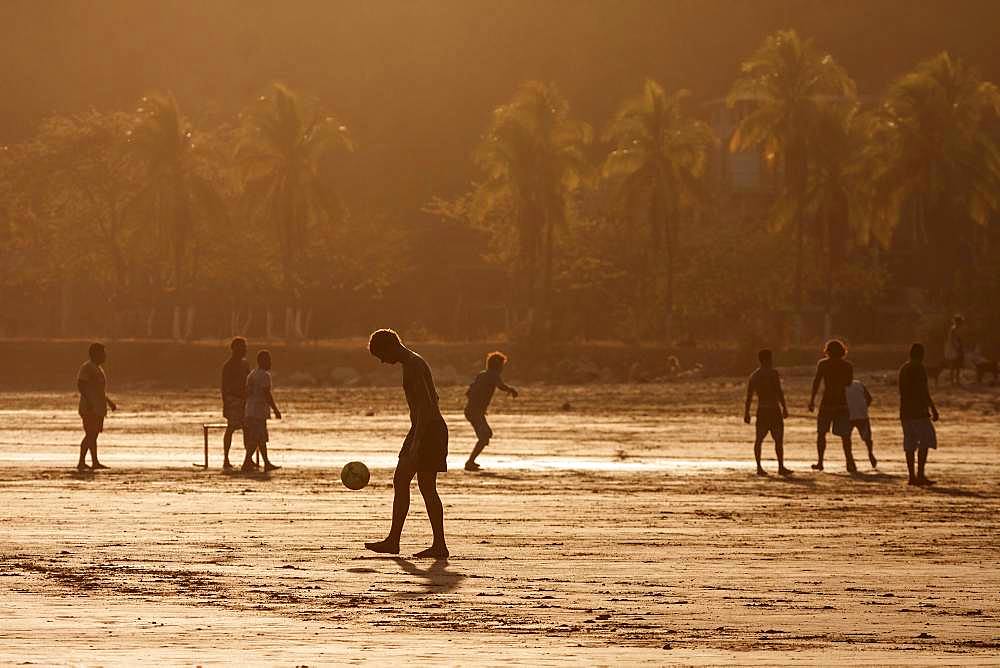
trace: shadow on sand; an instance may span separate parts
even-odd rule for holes
[[[971,498],[991,498],[995,495],[954,487],[948,487],[935,485],[923,488],[928,492],[941,495],[948,496]]]
[[[395,557],[391,560],[398,564],[406,574],[419,578],[419,583],[422,587],[422,591],[404,592],[396,594],[397,598],[411,599],[422,597],[429,594],[436,594],[447,593],[457,589],[466,576],[460,573],[448,571],[448,559],[437,559],[427,568],[421,568],[409,560],[399,557]]]

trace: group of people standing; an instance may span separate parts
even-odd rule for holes
[[[812,470],[823,471],[828,432],[840,437],[848,473],[858,472],[852,448],[852,434],[856,430],[867,447],[870,467],[877,468],[869,411],[873,398],[864,384],[854,378],[853,366],[846,358],[848,349],[840,340],[830,340],[824,348],[824,358],[818,362],[807,410],[816,411],[816,396],[823,387],[816,421],[817,437],[816,441],[817,461],[812,466]],[[925,352],[923,344],[915,343],[910,347],[909,360],[899,369],[898,382],[901,427],[910,485],[924,486],[934,484],[924,474],[929,449],[938,447],[933,423],[939,419],[939,414],[930,394],[927,373],[923,363]],[[774,367],[772,351],[765,349],[758,353],[759,367],[751,374],[747,387],[744,415],[744,421],[749,424],[753,398],[757,396],[756,431],[754,450],[758,475],[767,475],[761,463],[762,443],[769,433],[773,437],[780,475],[789,475],[793,472],[784,465],[784,420],[789,415],[779,373]]]
[[[431,369],[422,357],[404,345],[392,329],[379,329],[369,337],[368,352],[383,363],[402,365],[402,388],[409,410],[410,428],[403,441],[393,479],[392,519],[387,537],[364,545],[376,553],[399,554],[401,535],[410,504],[410,486],[416,477],[433,532],[433,545],[413,556],[443,558],[449,554],[445,538],[443,505],[436,487],[437,474],[447,470],[449,431],[441,412]],[[251,371],[247,362],[247,341],[237,336],[231,343],[231,356],[222,369],[221,394],[227,426],[224,438],[224,468],[233,469],[229,456],[234,432],[242,429],[245,449],[242,471],[256,471],[253,455],[259,452],[266,472],[279,468],[268,459],[268,418],[282,418],[272,394],[271,355],[266,349],[256,354],[257,367]],[[868,415],[872,397],[864,385],[854,379],[845,344],[834,339],[825,345],[825,357],[818,363],[809,404],[810,413],[816,409],[815,399],[822,386],[817,422],[817,461],[811,468],[823,471],[827,432],[831,431],[841,438],[848,471],[857,471],[851,448],[851,433],[857,429],[867,446],[871,467],[877,466]],[[899,371],[900,414],[910,485],[931,485],[924,473],[928,450],[937,447],[933,422],[939,418],[929,391],[922,344],[912,345],[909,360]],[[788,409],[771,350],[759,351],[760,367],[751,374],[747,389],[744,419],[749,424],[752,401],[757,396],[755,454],[758,475],[767,475],[761,464],[761,444],[769,433],[774,439],[780,475],[793,473],[784,465],[783,438]],[[78,375],[79,407],[85,434],[80,447],[79,470],[108,468],[97,459],[97,441],[107,411],[118,407],[106,394],[106,378],[102,366],[107,357],[104,345],[94,343]],[[517,398],[517,391],[503,382],[501,374],[508,357],[497,351],[487,356],[485,370],[478,374],[468,389],[465,415],[478,437],[464,469],[478,470],[476,459],[494,435],[485,415],[497,388]],[[86,452],[91,452],[91,466],[85,463]]]

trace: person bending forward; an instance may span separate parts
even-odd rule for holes
[[[410,484],[415,476],[419,487],[433,532],[433,542],[430,547],[413,555],[417,557],[446,558],[449,554],[444,535],[443,506],[436,487],[437,473],[447,471],[448,435],[447,426],[441,414],[430,368],[423,358],[402,344],[396,332],[390,329],[381,329],[370,335],[369,352],[385,364],[402,364],[402,383],[410,414],[411,426],[402,446],[393,478],[394,493],[391,526],[388,536],[382,541],[365,543],[366,548],[377,553],[398,554],[400,550],[400,538],[410,504]]]

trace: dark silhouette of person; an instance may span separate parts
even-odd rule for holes
[[[516,399],[518,395],[517,390],[505,384],[500,376],[508,360],[507,356],[497,351],[487,354],[485,370],[478,374],[466,392],[467,400],[465,415],[475,431],[477,441],[464,467],[468,471],[475,471],[481,468],[475,461],[478,456],[489,443],[494,434],[486,418],[486,413],[497,387]]]
[[[244,443],[246,452],[241,471],[246,472],[253,471],[257,468],[252,459],[255,452],[260,452],[264,465],[264,471],[268,472],[280,468],[269,460],[267,447],[269,438],[267,423],[272,411],[276,419],[281,419],[282,415],[275,402],[272,393],[272,381],[270,371],[272,364],[271,353],[262,349],[257,355],[257,367],[246,378],[245,402],[243,432]]]
[[[793,472],[784,466],[783,451],[784,418],[789,417],[779,373],[773,367],[773,352],[768,349],[761,349],[758,354],[759,366],[750,376],[747,387],[744,416],[744,423],[751,424],[750,411],[754,394],[758,398],[755,424],[756,430],[754,453],[758,476],[768,475],[761,464],[762,444],[769,432],[774,440],[779,475],[789,475]]]
[[[950,383],[953,385],[961,385],[961,372],[965,363],[965,348],[961,333],[964,322],[962,315],[955,315],[952,320],[952,323],[946,338],[945,349],[945,360],[946,366],[949,370]]]
[[[939,420],[939,414],[929,392],[928,379],[923,363],[925,352],[924,345],[915,342],[911,347],[908,361],[900,367],[898,381],[900,400],[900,417],[903,433],[903,443],[908,469],[908,484],[922,486],[935,484],[925,476],[925,468],[929,449],[936,449],[937,443],[936,432],[933,423]]]
[[[105,346],[100,343],[91,343],[88,352],[89,359],[79,368],[77,385],[80,396],[78,411],[83,423],[84,437],[81,442],[77,469],[81,471],[105,469],[110,468],[98,461],[97,446],[98,435],[103,431],[104,421],[109,408],[114,412],[118,405],[106,394],[107,378],[102,365],[106,362],[107,356]],[[84,460],[88,450],[91,456],[91,465],[88,467]]]
[[[250,371],[249,365],[246,360],[247,348],[247,340],[242,337],[235,337],[230,344],[231,355],[222,368],[221,381],[221,393],[223,405],[223,415],[228,423],[223,437],[224,453],[224,461],[223,468],[228,471],[233,469],[229,456],[234,432],[243,428],[246,397],[246,381]]]
[[[858,471],[852,453],[850,418],[845,389],[853,382],[853,367],[845,358],[847,354],[846,346],[840,341],[835,339],[828,342],[824,349],[825,357],[818,362],[808,409],[811,413],[816,410],[815,401],[821,382],[824,388],[817,417],[817,463],[812,465],[813,470],[823,471],[824,467],[824,455],[826,447],[826,433],[832,429],[834,434],[841,437],[847,470],[852,473]]]
[[[419,490],[423,498],[433,533],[433,542],[430,547],[415,554],[414,557],[444,558],[449,556],[444,533],[443,506],[436,487],[437,473],[447,471],[448,430],[438,405],[439,398],[434,385],[431,370],[423,358],[402,344],[396,332],[390,329],[379,329],[370,336],[369,352],[385,364],[402,364],[402,385],[410,413],[411,427],[404,440],[393,478],[394,493],[391,526],[388,536],[382,541],[365,543],[365,548],[378,553],[399,554],[401,535],[410,504],[410,483],[417,476]]]

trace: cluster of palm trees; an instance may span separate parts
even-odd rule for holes
[[[1000,151],[997,144],[1000,92],[968,65],[944,52],[916,66],[877,98],[863,99],[843,66],[790,29],[771,34],[744,63],[725,100],[736,131],[709,124],[692,107],[687,90],[668,91],[651,79],[621,105],[601,133],[572,115],[569,104],[553,84],[531,81],[521,84],[510,101],[494,110],[473,158],[480,173],[466,194],[454,200],[434,198],[428,212],[487,229],[500,254],[482,252],[483,262],[497,257],[512,280],[509,294],[490,297],[506,306],[510,333],[549,334],[559,323],[559,294],[571,253],[586,255],[575,267],[617,266],[588,282],[618,285],[600,292],[604,318],[629,318],[633,331],[672,337],[677,303],[690,303],[691,241],[727,213],[731,200],[719,176],[725,153],[757,156],[777,187],[764,213],[768,228],[790,244],[793,268],[787,307],[794,314],[821,300],[831,330],[837,271],[847,254],[863,249],[905,249],[915,272],[904,280],[923,288],[938,304],[953,305],[980,268],[988,225],[1000,207]],[[319,256],[327,267],[332,246],[320,242],[346,213],[337,174],[354,142],[346,126],[318,103],[276,84],[229,122],[206,134],[194,131],[170,95],[147,95],[134,112],[90,113],[48,118],[32,141],[0,152],[0,232],[9,248],[30,237],[39,254],[13,254],[0,270],[0,284],[43,283],[53,276],[84,276],[108,286],[112,309],[139,298],[148,304],[147,336],[169,302],[171,336],[182,340],[195,333],[196,295],[206,289],[206,264],[252,262],[236,241],[250,235],[271,251],[282,308],[267,308],[265,336],[309,337],[315,301],[304,294],[316,281],[305,274]],[[757,279],[730,271],[725,259],[698,272],[724,274],[728,286]],[[257,291],[251,274],[241,273],[237,292]],[[729,235],[761,236],[730,221]],[[248,323],[233,312],[232,329],[241,332]]]
[[[696,218],[720,198],[705,176],[717,141],[728,141],[731,151],[759,151],[778,173],[781,185],[768,216],[774,232],[790,228],[795,240],[794,313],[803,310],[807,243],[819,249],[825,276],[826,330],[830,330],[836,261],[855,244],[889,246],[897,229],[904,225],[923,254],[925,287],[947,304],[961,287],[950,274],[975,247],[975,226],[985,225],[1000,205],[1000,154],[991,124],[1000,114],[1000,95],[995,85],[981,80],[973,68],[943,52],[895,81],[879,100],[863,101],[844,67],[791,29],[769,35],[744,64],[725,101],[740,120],[732,137],[716,137],[709,125],[684,111],[685,90],[668,94],[658,82],[646,81],[640,94],[624,102],[604,133],[604,160],[586,161],[593,134],[588,126],[569,117],[567,103],[552,86],[532,81],[521,86],[511,103],[498,108],[477,157],[486,179],[477,188],[485,211],[505,215],[517,230],[520,267],[527,273],[523,295],[531,327],[545,329],[552,270],[553,235],[579,201],[581,185],[604,190],[623,233],[634,234],[635,302],[662,314],[668,337],[674,305],[679,222]]]

